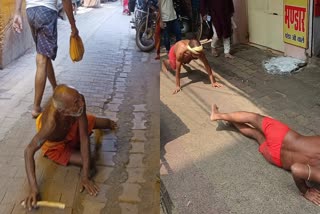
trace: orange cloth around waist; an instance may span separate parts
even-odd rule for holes
[[[80,139],[78,127],[79,127],[79,123],[77,120],[71,127],[68,134],[67,135],[64,140],[56,142],[52,141],[47,141],[42,145],[41,149],[44,156],[48,156],[49,159],[51,159],[56,162],[63,165],[67,165],[68,162],[71,155],[71,150],[75,148],[79,145]],[[88,114],[87,113],[88,125],[88,133],[91,133],[95,123],[96,117],[92,115]],[[38,132],[41,128],[42,124],[42,114],[41,114],[37,117],[36,122],[36,128]],[[69,157],[60,157],[64,155]],[[70,151],[65,151],[65,150],[69,150]]]

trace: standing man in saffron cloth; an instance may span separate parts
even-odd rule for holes
[[[259,152],[263,155],[266,160],[275,165],[286,170],[290,170],[292,174],[294,182],[300,191],[303,197],[317,205],[320,205],[320,192],[318,189],[308,186],[305,182],[310,181],[320,183],[320,136],[304,136],[291,129],[285,124],[272,118],[251,112],[242,111],[227,113],[220,113],[216,105],[212,105],[212,111],[210,117],[212,121],[222,120],[230,122],[245,136],[256,140],[259,145]]]
[[[33,108],[31,115],[35,118],[42,112],[41,105],[42,98],[45,88],[47,78],[48,78],[53,89],[57,86],[56,79],[53,67],[52,62],[56,57],[58,47],[57,42],[57,23],[58,15],[57,0],[26,0],[26,11],[28,20],[33,38],[36,44],[36,52],[37,50],[36,60],[35,92]],[[71,35],[74,36],[78,35],[78,30],[76,26],[73,11],[72,0],[62,0],[64,9],[67,15],[71,29]],[[22,22],[21,9],[23,0],[16,0],[16,6],[15,15],[13,19],[13,29],[19,33],[23,30]]]
[[[212,25],[214,33],[212,39],[211,46],[212,50],[212,54],[217,57],[218,53],[216,48],[216,44],[219,38],[223,40],[224,52],[226,58],[235,58],[230,53],[231,42],[232,30],[232,21],[231,19],[234,13],[234,9],[233,0],[201,0],[200,5],[200,11],[202,16],[210,15],[212,20]]]
[[[181,89],[180,84],[180,78],[181,66],[184,64],[188,64],[193,60],[200,59],[203,63],[207,73],[208,73],[212,87],[221,87],[221,84],[217,83],[213,75],[213,72],[204,53],[203,52],[203,47],[198,40],[194,39],[190,40],[182,40],[174,44],[171,48],[168,55],[169,59],[168,60],[164,60],[163,62],[164,68],[162,65],[163,71],[167,72],[167,69],[176,71],[175,72],[176,78],[176,88],[173,93],[174,94],[178,93]]]

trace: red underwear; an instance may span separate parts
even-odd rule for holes
[[[170,65],[173,70],[177,69],[176,68],[176,60],[175,49],[175,45],[173,45],[170,49],[169,54],[168,56]]]
[[[259,152],[270,162],[279,167],[282,167],[281,159],[280,157],[283,140],[289,130],[288,126],[274,119],[268,117],[264,117],[262,123],[262,130],[265,136],[266,141],[262,143],[259,148]]]

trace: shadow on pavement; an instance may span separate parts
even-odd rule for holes
[[[180,119],[180,118],[176,116],[176,114],[172,112],[169,108],[160,101],[160,116],[161,114],[160,121],[160,160],[164,163],[166,163],[164,157],[166,153],[165,148],[166,144],[186,134],[190,131]],[[170,173],[170,166],[169,165],[167,169]],[[170,121],[169,123],[167,122]]]

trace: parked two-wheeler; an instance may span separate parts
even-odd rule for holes
[[[146,13],[139,23],[137,23],[136,30],[136,43],[138,47],[141,51],[147,52],[153,50],[155,46],[155,38],[154,40],[155,33],[157,14],[157,7],[155,6],[155,2],[151,0],[146,1]]]
[[[131,21],[129,22],[133,25],[130,27],[133,29],[137,29],[139,25],[142,20],[147,14],[147,9],[148,9],[144,1],[138,0],[135,1],[135,6],[134,11],[130,11],[133,12],[133,17]]]

